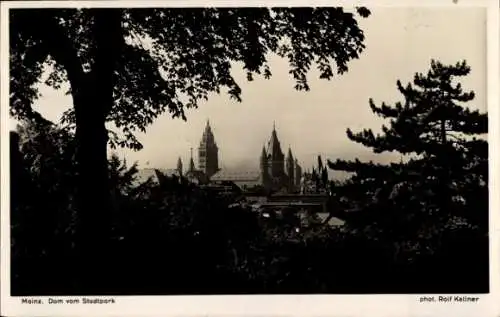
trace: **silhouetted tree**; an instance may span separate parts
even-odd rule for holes
[[[364,232],[370,236],[395,245],[396,256],[411,262],[416,255],[433,254],[447,244],[446,251],[454,247],[453,239],[458,239],[457,232],[467,235],[476,245],[470,251],[470,256],[478,258],[475,250],[485,250],[483,242],[488,226],[487,188],[488,178],[488,141],[477,138],[488,131],[487,114],[468,108],[464,104],[474,99],[474,92],[464,92],[457,79],[469,74],[470,69],[465,61],[448,66],[433,60],[429,72],[425,75],[417,72],[412,83],[405,87],[398,81],[398,89],[403,95],[406,101],[390,106],[384,103],[378,108],[371,99],[370,106],[374,113],[390,121],[390,125],[382,127],[382,134],[375,135],[370,129],[355,133],[348,129],[347,134],[349,139],[372,149],[376,153],[395,151],[409,156],[407,161],[385,165],[368,162],[338,160],[334,162],[328,161],[329,168],[355,173],[342,188],[336,187],[337,194],[341,192],[350,200],[348,208],[355,213],[345,213],[348,225]],[[471,197],[472,192],[481,197],[481,202]]]
[[[296,82],[295,89],[308,90],[307,75],[312,63],[317,63],[321,78],[330,79],[337,73],[344,73],[350,60],[357,58],[364,48],[364,36],[358,25],[354,14],[339,8],[205,8],[201,9],[14,9],[10,11],[10,37],[11,114],[17,118],[38,116],[30,105],[39,96],[35,85],[46,68],[51,72],[47,84],[59,89],[64,81],[69,82],[73,105],[65,118],[76,125],[77,155],[79,174],[80,245],[89,247],[83,253],[93,257],[104,250],[110,222],[106,151],[108,142],[138,150],[141,146],[133,134],[136,130],[144,131],[152,121],[167,110],[173,117],[185,118],[184,109],[196,106],[211,93],[226,89],[232,99],[241,100],[241,89],[230,74],[231,62],[241,62],[250,80],[258,73],[269,79],[272,73],[266,59],[271,52],[289,60],[291,73]],[[111,122],[124,133],[125,139],[108,138],[105,122]],[[366,17],[371,13],[365,8],[357,8],[357,14]]]
[[[129,167],[126,160],[119,159],[121,158],[114,152],[109,160],[109,176],[112,189],[117,190],[122,194],[126,194],[132,190],[136,185],[136,175],[138,171],[137,164],[136,162]]]
[[[14,294],[21,291],[50,293],[52,289],[60,289],[62,283],[72,280],[68,278],[60,279],[52,278],[75,266],[64,265],[74,250],[76,222],[75,205],[75,195],[77,167],[75,161],[76,147],[73,133],[46,120],[38,121],[25,120],[18,125],[15,131],[11,132],[11,227],[12,267]],[[114,154],[109,161],[110,182],[115,211],[119,211],[123,205],[131,204],[125,198],[136,190],[132,184],[137,170],[135,164],[129,167]],[[115,221],[120,218],[114,213]]]
[[[57,256],[70,253],[73,240],[74,221],[73,204],[75,183],[74,144],[70,136],[66,131],[59,129],[49,122],[42,120],[37,122],[27,121],[21,123],[11,134],[16,136],[11,145],[11,187],[12,195],[10,215],[11,235],[11,242],[12,284],[14,293],[25,288],[33,292],[41,292],[40,285],[58,285],[58,281],[51,281],[48,276],[53,276],[61,267],[62,262],[57,260]]]
[[[410,83],[405,88],[398,80],[398,88],[405,98],[405,104],[398,103],[393,107],[383,104],[378,108],[370,99],[370,107],[374,113],[384,118],[391,119],[390,127],[382,126],[383,135],[375,135],[370,129],[356,134],[349,130],[347,132],[349,139],[372,148],[376,154],[387,151],[397,151],[410,157],[409,161],[384,165],[355,161],[349,162],[343,161],[329,162],[330,168],[357,173],[355,177],[362,179],[365,186],[390,188],[387,192],[376,191],[380,194],[393,194],[415,185],[414,181],[434,190],[436,207],[441,209],[441,216],[449,217],[452,201],[462,201],[463,187],[476,186],[487,188],[487,141],[473,137],[487,133],[487,115],[464,107],[463,103],[470,101],[474,98],[474,92],[463,92],[461,84],[454,81],[456,77],[466,76],[471,70],[465,62],[449,66],[433,61],[428,75],[416,74],[413,87]],[[367,195],[375,195],[374,191],[367,190]]]

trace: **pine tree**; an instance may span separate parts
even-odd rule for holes
[[[346,134],[350,140],[373,149],[374,153],[391,152],[395,151],[407,156],[409,160],[386,165],[367,162],[338,160],[334,162],[328,161],[329,168],[355,173],[345,187],[345,195],[351,197],[350,207],[361,211],[351,222],[365,228],[372,227],[393,237],[409,238],[412,233],[420,237],[431,227],[447,226],[454,217],[462,217],[472,224],[487,228],[487,207],[480,210],[474,207],[478,200],[472,199],[471,192],[487,196],[488,169],[487,158],[487,141],[477,138],[488,130],[487,114],[465,107],[464,103],[474,100],[474,92],[465,92],[456,79],[468,75],[471,68],[464,62],[447,66],[433,60],[430,69],[426,75],[419,73],[415,74],[413,82],[404,87],[399,80],[396,86],[404,97],[404,102],[397,102],[393,107],[383,103],[379,107],[370,99],[371,110],[380,117],[391,120],[389,126],[382,126],[382,134],[376,134],[370,129],[355,133],[348,129]]]

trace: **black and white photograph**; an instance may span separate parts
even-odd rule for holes
[[[491,292],[491,189],[489,125],[498,123],[488,118],[488,6],[464,6],[450,0],[443,6],[377,6],[375,1],[357,6],[268,5],[200,3],[169,6],[168,1],[131,6],[131,2],[100,1],[22,5],[22,0],[2,5],[2,65],[2,123],[2,269],[6,293],[20,308],[36,309],[36,305],[57,304],[56,298],[70,297],[94,307],[124,296],[220,296],[293,295],[412,295],[415,307],[423,301],[471,307]]]

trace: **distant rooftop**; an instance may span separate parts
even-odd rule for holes
[[[258,180],[260,176],[260,172],[258,171],[236,171],[220,170],[211,177],[212,182],[213,181],[234,181],[238,182],[247,181],[256,181]]]

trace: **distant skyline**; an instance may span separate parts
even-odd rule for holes
[[[205,102],[201,102],[198,109],[186,110],[187,122],[164,115],[159,118],[148,128],[146,133],[137,135],[145,148],[138,152],[122,149],[116,152],[130,162],[139,161],[139,167],[175,168],[179,155],[187,168],[190,155],[190,148],[197,149],[205,124],[209,119],[219,150],[219,160],[221,168],[236,169],[257,169],[262,146],[268,142],[274,121],[284,154],[290,145],[294,154],[305,170],[316,164],[318,154],[325,159],[358,159],[382,162],[401,158],[396,154],[375,155],[370,150],[348,140],[345,132],[348,127],[356,132],[369,127],[378,132],[383,122],[370,111],[368,99],[372,97],[377,105],[383,101],[392,104],[403,97],[396,89],[396,80],[400,79],[405,84],[413,79],[415,72],[427,72],[432,58],[447,64],[466,60],[472,70],[470,75],[462,81],[464,89],[475,91],[476,97],[469,107],[486,111],[486,8],[418,8],[370,8],[372,16],[358,21],[366,36],[366,48],[358,60],[350,62],[348,72],[330,81],[319,80],[317,71],[312,70],[309,75],[311,92],[298,92],[293,89],[294,83],[289,74],[287,61],[274,56],[269,57],[273,77],[269,80],[258,78],[248,83],[240,67],[233,67],[233,75],[242,88],[243,103],[231,101],[225,93],[214,95]],[[48,87],[41,87],[43,96],[36,104],[36,108],[49,120],[58,121],[62,112],[72,104],[71,98]]]

